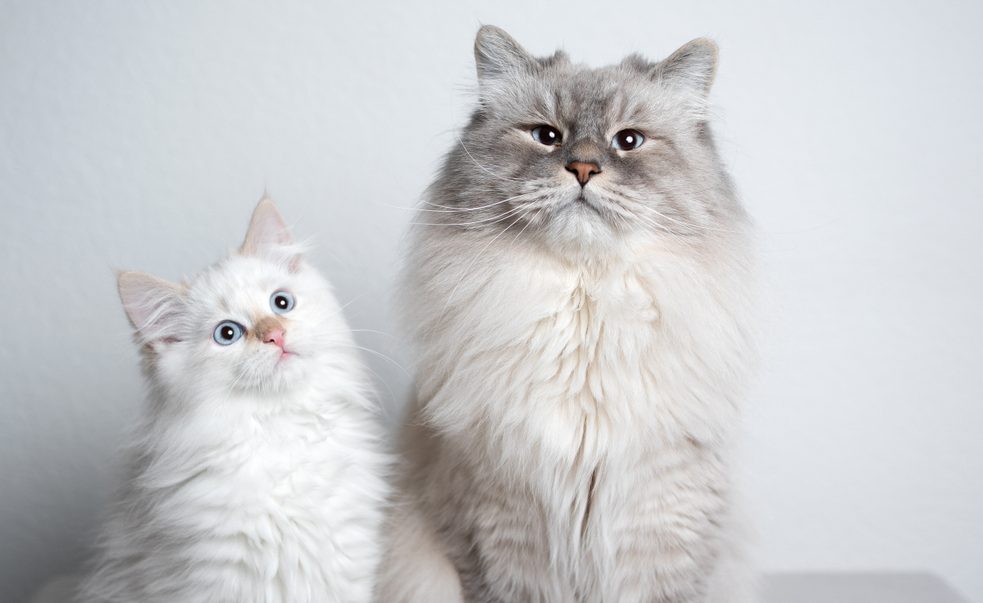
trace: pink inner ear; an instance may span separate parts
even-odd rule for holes
[[[264,197],[255,208],[243,243],[240,248],[240,253],[244,255],[254,255],[261,254],[273,248],[292,244],[292,238],[284,221],[272,201]]]

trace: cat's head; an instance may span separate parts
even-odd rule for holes
[[[612,66],[592,68],[572,63],[562,51],[544,59],[532,56],[503,30],[486,25],[478,32],[475,44],[480,103],[447,161],[442,177],[434,187],[429,214],[441,223],[498,233],[510,228],[503,240],[532,235],[563,247],[594,247],[622,239],[628,234],[678,239],[725,231],[744,216],[716,152],[708,125],[708,96],[717,65],[717,46],[710,40],[700,39],[689,42],[663,61],[653,63],[635,54]]]
[[[221,396],[244,392],[279,392],[306,385],[308,379],[320,369],[326,354],[350,355],[350,338],[342,314],[327,282],[304,259],[272,202],[264,198],[254,211],[245,239],[239,250],[185,283],[175,284],[144,273],[124,272],[118,276],[119,292],[126,314],[136,331],[136,338],[146,355],[152,377],[163,387],[195,396],[211,394]]]

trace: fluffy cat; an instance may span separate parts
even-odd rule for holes
[[[351,335],[328,283],[303,259],[272,202],[264,198],[256,207],[246,238],[239,251],[184,284],[173,284],[145,274],[126,272],[119,275],[119,293],[141,349],[151,397],[129,454],[130,466],[125,487],[104,530],[94,570],[80,588],[81,601],[134,602],[355,602],[371,600],[380,551],[378,533],[387,489],[383,476],[387,462],[362,366],[355,354]]]
[[[478,33],[475,46],[480,103],[429,191],[414,235],[405,276],[408,319],[419,347],[417,391],[404,431],[405,457],[381,575],[380,601],[736,603],[753,599],[753,577],[741,557],[743,544],[733,502],[731,447],[752,354],[749,339],[751,275],[750,225],[715,148],[708,123],[708,94],[716,69],[717,48],[710,40],[695,40],[656,64],[634,55],[613,66],[594,69],[571,63],[562,51],[546,58],[534,58],[502,30],[485,26]]]

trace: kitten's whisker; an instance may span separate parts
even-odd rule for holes
[[[369,329],[350,329],[351,332],[360,332],[371,333],[380,335],[394,339],[399,339],[396,335],[377,330]]]
[[[359,345],[354,343],[334,342],[334,345],[344,347],[352,347],[374,355],[390,362],[402,372],[407,377],[412,377],[408,371],[400,364],[395,360],[385,354]]]

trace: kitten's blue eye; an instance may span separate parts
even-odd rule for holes
[[[530,132],[533,139],[542,144],[548,146],[555,146],[560,144],[562,140],[562,136],[556,128],[545,124],[534,127]]]
[[[638,148],[645,142],[645,138],[639,131],[632,129],[625,129],[617,133],[612,141],[612,146],[616,149],[624,151],[630,151]]]
[[[277,291],[271,296],[270,301],[271,308],[275,314],[284,314],[292,310],[295,305],[294,297],[289,292],[280,290],[282,291]]]
[[[245,330],[243,326],[231,320],[226,320],[217,325],[213,333],[213,338],[216,343],[225,346],[230,345],[240,339],[243,335]]]

